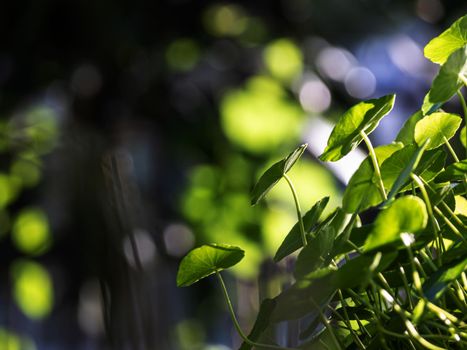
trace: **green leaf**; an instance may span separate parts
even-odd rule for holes
[[[256,320],[251,332],[248,336],[248,339],[254,342],[258,341],[258,340],[263,333],[269,326],[271,322],[270,320],[271,316],[276,304],[275,300],[271,299],[265,299],[261,304]],[[239,350],[251,350],[253,346],[247,343],[243,342]]]
[[[424,98],[421,109],[423,115],[428,115],[433,113],[437,111],[441,108],[444,103],[436,103],[430,102],[430,91],[428,91]]]
[[[343,208],[347,213],[360,212],[368,208],[379,204],[384,200],[378,188],[377,180],[374,172],[374,168],[370,156],[368,156],[361,164],[350,180],[343,197]],[[374,148],[379,165],[383,164],[383,162],[395,152],[402,148],[402,144],[398,143]]]
[[[291,229],[278,249],[274,257],[274,261],[277,262],[281,260],[285,257],[291,254],[298,249],[302,247],[303,244],[300,231],[299,223],[297,222]],[[329,200],[329,197],[324,197],[313,205],[313,207],[303,216],[303,220],[305,231],[308,232],[316,225]]]
[[[414,156],[417,151],[417,147],[411,144],[396,152],[384,162],[381,168],[381,172],[385,188],[392,188],[394,184]],[[443,168],[445,163],[446,155],[442,150],[434,150],[423,153],[415,169],[412,169],[412,172],[423,178],[427,182],[431,181]],[[410,184],[401,189],[402,192],[410,189]],[[404,183],[401,182],[403,186],[411,178],[407,177]]]
[[[460,138],[461,142],[464,147],[467,147],[467,139],[466,126],[464,126],[461,130],[460,134]]]
[[[436,104],[441,104],[449,100],[464,84],[467,79],[467,46],[466,46],[454,52],[440,69],[438,74],[433,81],[431,88],[424,100],[422,110],[426,111],[430,109],[436,108]]]
[[[404,185],[412,172],[418,165],[423,154],[428,144],[429,140],[426,140],[426,142],[414,152],[412,156],[403,170],[399,175],[392,186],[387,199],[383,205],[391,202],[395,197],[399,191]],[[385,166],[383,162],[382,168]]]
[[[243,259],[244,255],[244,251],[238,247],[225,244],[208,244],[194,249],[187,254],[182,260],[180,264],[177,276],[177,287],[185,287],[195,283],[200,280],[212,274],[233,266]]]
[[[408,195],[397,199],[387,208],[380,212],[375,221],[374,227],[367,239],[364,246],[364,251],[369,251],[394,242],[399,240],[402,233],[410,233],[414,234],[424,229],[428,220],[428,216],[425,204],[419,197]]]
[[[462,47],[467,43],[467,16],[463,16],[455,22],[446,30],[437,37],[431,40],[424,48],[424,55],[434,63],[443,64],[453,52]]]
[[[440,298],[451,282],[458,278],[462,272],[464,272],[467,266],[467,258],[464,257],[449,264],[445,264],[428,278],[423,285],[423,293],[429,300],[433,301]]]
[[[274,164],[268,169],[265,172],[260,178],[253,189],[251,195],[251,204],[254,205],[258,203],[275,185],[292,167],[298,160],[304,152],[308,144],[303,144],[296,149],[285,158]]]
[[[333,227],[327,227],[320,231],[313,239],[309,241],[307,246],[303,248],[298,257],[295,265],[294,276],[297,280],[305,277],[309,274],[314,272],[323,265],[325,266],[329,263],[331,259],[330,255],[337,232]]]
[[[340,159],[357,147],[359,143],[363,140],[360,134],[360,130],[364,132],[368,135],[378,126],[380,120],[392,110],[396,96],[392,94],[375,99],[363,101],[352,107],[344,113],[335,126],[328,140],[328,142],[323,154],[319,158],[323,161],[336,161]]]
[[[377,273],[385,270],[398,255],[397,251],[384,254],[362,255],[348,261],[344,264],[336,271],[335,271],[329,276],[330,282],[329,282],[335,289],[339,288],[342,289],[359,287],[364,287],[373,273]]]
[[[445,171],[444,171],[436,177],[436,181],[441,182],[447,182],[464,181],[465,177],[467,174],[467,160],[462,160],[462,161],[451,164],[447,167]]]
[[[436,148],[445,143],[445,140],[451,139],[455,134],[461,124],[462,120],[459,116],[449,113],[437,112],[425,117],[418,122],[415,127],[415,141],[420,146],[428,140],[431,140],[427,146],[427,150]]]
[[[423,118],[423,115],[421,111],[418,111],[409,117],[400,130],[395,140],[396,141],[401,142],[405,145],[409,145],[415,143],[414,134],[415,126],[418,121]]]

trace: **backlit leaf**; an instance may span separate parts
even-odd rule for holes
[[[435,300],[439,298],[444,292],[451,282],[458,278],[462,272],[464,272],[467,266],[467,258],[461,258],[449,264],[444,264],[440,269],[435,272],[427,279],[423,285],[423,292],[426,297],[430,300]]]
[[[420,120],[415,127],[415,141],[420,146],[429,139],[429,143],[427,146],[427,150],[436,148],[444,144],[445,140],[448,140],[453,137],[461,124],[462,120],[459,116],[448,113],[438,112],[429,115]]]
[[[454,52],[443,65],[440,69],[438,74],[433,81],[431,88],[424,100],[422,108],[424,112],[429,112],[435,108],[439,108],[436,104],[442,104],[450,99],[464,84],[467,79],[467,45]]]
[[[395,99],[395,95],[388,95],[375,99],[363,101],[352,107],[343,114],[333,129],[324,152],[319,158],[324,161],[336,161],[340,159],[357,147],[359,143],[363,140],[360,134],[360,130],[364,132],[368,135],[378,126],[380,120],[392,110]]]
[[[467,174],[467,160],[462,160],[462,161],[451,164],[447,167],[445,171],[444,171],[436,177],[436,181],[440,182],[455,181],[464,181],[465,178]]]
[[[374,227],[367,239],[364,246],[365,251],[372,250],[399,240],[402,233],[409,233],[414,234],[425,228],[428,220],[428,216],[425,204],[419,197],[408,195],[397,199],[387,208],[380,212],[375,221]]]
[[[432,61],[439,64],[443,64],[453,52],[462,47],[467,43],[467,16],[463,16],[455,22],[446,30],[437,37],[431,40],[424,48],[424,55]]]
[[[415,126],[418,121],[423,118],[423,115],[421,111],[418,111],[409,117],[400,130],[395,140],[396,141],[401,142],[405,145],[409,145],[415,143],[414,134]]]
[[[253,189],[251,196],[251,204],[254,205],[258,203],[274,186],[292,167],[294,165],[304,152],[308,144],[303,144],[296,149],[285,158],[276,163],[269,168],[265,172],[260,178]]]
[[[244,251],[239,247],[223,244],[208,244],[194,249],[187,254],[182,260],[180,264],[177,276],[177,286],[182,287],[188,286],[212,274],[235,265],[244,258]]]

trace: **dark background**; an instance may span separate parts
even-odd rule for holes
[[[268,262],[280,238],[269,239],[270,228],[288,228],[295,221],[291,199],[278,192],[269,202],[250,209],[247,195],[260,171],[303,141],[312,142],[304,131],[309,120],[333,121],[344,110],[361,99],[397,92],[396,107],[374,137],[375,144],[390,143],[402,122],[419,107],[437,68],[421,57],[424,45],[467,11],[464,0],[373,1],[311,0],[207,1],[3,1],[0,12],[0,349],[227,349],[238,344],[215,283],[209,280],[187,289],[175,288],[176,270],[181,257],[194,246],[212,241],[243,245],[251,259],[227,278],[244,328],[250,328],[260,298],[274,293],[284,281],[276,279],[287,266],[272,267]],[[337,206],[343,183],[316,161],[312,150],[297,178],[316,185],[302,197],[306,206],[327,194],[333,194]],[[280,39],[292,53],[279,58],[279,67],[288,66],[298,51],[298,63],[287,76],[273,71],[266,52]],[[306,81],[318,81],[330,102],[322,108],[304,106]],[[37,243],[21,243],[21,216],[33,210],[30,228],[40,226]],[[342,61],[360,69],[363,92],[351,90],[350,68],[337,80],[331,73],[343,69]],[[232,114],[252,111],[256,112],[237,130],[232,124]],[[282,110],[296,126],[284,131],[273,129],[281,123]],[[229,112],[228,95],[239,108]],[[248,134],[242,127],[254,132],[253,142]],[[457,100],[449,108],[458,109]]]

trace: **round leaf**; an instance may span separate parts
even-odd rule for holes
[[[214,273],[235,265],[244,258],[244,251],[239,247],[223,244],[207,244],[209,245],[204,245],[191,251],[183,258],[180,264],[177,276],[177,286],[182,287],[188,286]]]
[[[366,241],[363,250],[368,251],[399,240],[402,233],[415,233],[425,228],[427,224],[428,216],[425,204],[419,197],[409,195],[396,199],[389,208],[382,211],[375,220],[375,224]]]
[[[467,78],[467,46],[466,46],[459,49],[452,54],[441,68],[434,80],[431,88],[424,100],[422,109],[427,112],[436,108],[437,104],[441,104],[449,100],[463,85]]]
[[[425,46],[424,51],[425,56],[433,62],[440,64],[443,64],[453,52],[462,47],[467,43],[467,15],[462,17],[455,22],[445,31],[437,37],[433,39]]]
[[[462,119],[458,116],[453,114],[438,112],[429,115],[417,122],[415,129],[415,140],[420,147],[426,140],[431,139],[427,146],[427,150],[436,148],[442,145],[445,141],[445,139],[448,140],[454,136],[462,121]]]
[[[396,96],[392,94],[375,99],[363,101],[352,107],[344,113],[335,126],[328,140],[327,146],[324,152],[319,158],[324,161],[337,161],[343,157],[358,146],[362,139],[359,131],[363,131],[369,135],[377,126],[380,120],[392,110]]]
[[[265,172],[260,178],[256,184],[252,191],[251,198],[251,204],[254,205],[258,203],[275,185],[293,166],[298,160],[304,152],[308,144],[303,144],[297,148],[285,158],[274,164],[269,168]]]

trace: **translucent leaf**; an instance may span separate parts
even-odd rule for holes
[[[378,125],[380,120],[392,110],[396,96],[392,94],[375,99],[363,101],[352,107],[343,114],[333,129],[324,152],[319,158],[324,161],[336,161],[340,159],[357,147],[359,143],[363,140],[359,132],[363,130],[366,134],[370,134]]]
[[[399,174],[391,188],[387,199],[383,205],[388,203],[392,201],[400,190],[405,184],[409,178],[413,170],[417,167],[429,141],[430,140],[426,140],[421,147],[416,150],[408,161],[405,165],[404,169]],[[387,171],[383,168],[385,168],[384,162],[382,165],[382,171]],[[384,174],[383,177],[383,183],[384,181]],[[405,148],[410,147],[409,145]],[[391,160],[389,158],[387,161]]]
[[[423,285],[423,293],[428,299],[432,301],[437,299],[442,296],[442,295],[451,282],[458,278],[462,272],[464,272],[467,266],[467,258],[462,258],[449,264],[444,264],[440,269],[435,272],[427,279]]]
[[[266,170],[264,174],[260,178],[254,188],[251,194],[251,202],[253,206],[258,203],[274,186],[292,167],[294,165],[304,152],[308,144],[303,144],[296,149],[285,158],[276,163]]]
[[[367,239],[364,246],[365,251],[372,250],[399,240],[402,233],[417,233],[425,228],[428,220],[428,216],[425,204],[419,197],[408,195],[397,199],[387,208],[380,212],[375,221],[374,227]]]
[[[460,134],[460,138],[461,142],[465,148],[466,146],[467,148],[467,139],[466,126],[464,126],[461,130]]]
[[[455,22],[446,30],[437,37],[431,40],[424,48],[424,55],[434,63],[443,64],[453,52],[462,47],[467,43],[467,16],[463,16]]]
[[[297,222],[291,229],[278,249],[274,257],[274,261],[277,262],[281,260],[295,251],[300,248],[303,244],[300,231],[299,223]],[[303,216],[303,220],[305,231],[309,232],[317,223],[329,200],[329,197],[325,197],[320,200]]]
[[[424,100],[422,109],[427,115],[431,110],[439,108],[436,104],[441,104],[449,100],[464,84],[467,79],[467,46],[466,46],[454,52],[448,59],[440,69],[438,74],[433,81],[431,88]]]
[[[462,120],[459,116],[449,113],[437,112],[425,117],[418,122],[415,127],[415,141],[420,146],[429,139],[430,141],[427,146],[427,150],[436,148],[444,144],[445,140],[448,140],[453,137],[461,124]]]
[[[177,276],[177,286],[182,287],[188,286],[214,273],[233,266],[243,259],[244,255],[244,251],[239,247],[223,244],[207,244],[209,245],[204,245],[189,252],[182,260],[180,264]]]
[[[368,208],[379,204],[384,200],[378,188],[377,182],[375,178],[374,169],[370,156],[368,156],[361,164],[350,180],[348,185],[344,193],[343,202],[343,208],[347,213],[360,212]],[[376,155],[379,165],[380,165],[395,152],[403,147],[401,143],[386,145],[375,148]]]

